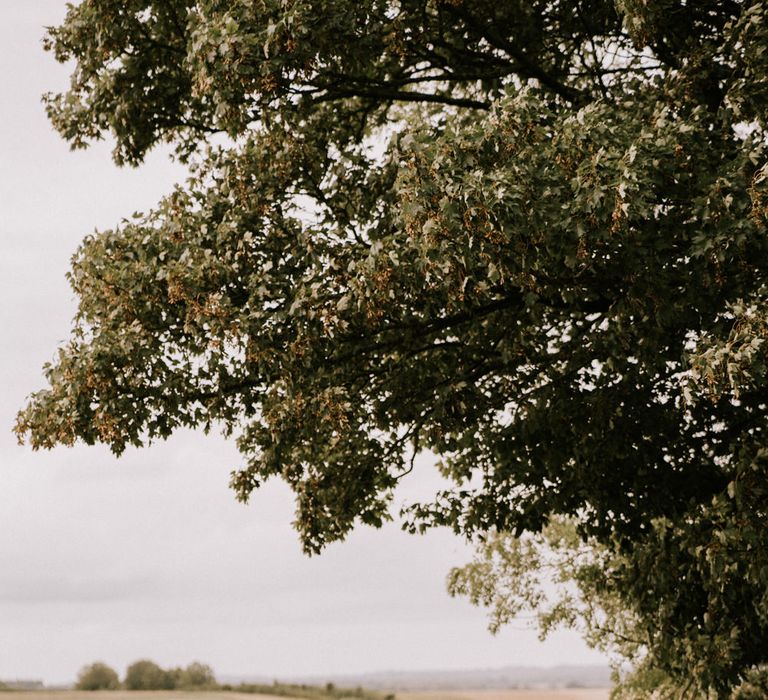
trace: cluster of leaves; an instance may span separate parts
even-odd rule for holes
[[[128,0],[89,0],[73,7],[47,43],[58,59],[75,61],[70,90],[46,98],[51,121],[75,147],[111,133],[117,162],[137,164],[151,146],[166,141],[190,164],[191,177],[148,213],[86,239],[74,259],[70,282],[81,300],[71,340],[45,372],[50,387],[35,394],[17,419],[17,431],[36,447],[102,441],[116,452],[169,435],[180,426],[221,426],[236,437],[245,462],[231,482],[241,500],[274,475],[288,481],[297,496],[296,526],[308,552],[342,537],[359,521],[376,526],[388,517],[392,491],[421,449],[434,451],[455,487],[405,512],[406,528],[448,525],[463,534],[538,532],[558,516],[573,519],[580,539],[605,547],[614,594],[635,621],[654,667],[702,692],[725,692],[768,658],[765,480],[768,172],[765,149],[768,108],[768,10],[762,1],[582,0],[578,2],[454,0]]]
[[[679,698],[729,698],[739,700],[765,697],[768,681],[765,666],[757,662],[729,685],[712,683],[707,691],[696,680],[713,669],[699,669],[695,676],[687,672],[684,657],[708,658],[715,669],[749,630],[729,626],[734,618],[729,610],[712,610],[708,615],[706,631],[688,629],[679,631],[678,638],[661,641],[652,637],[658,633],[658,624],[648,623],[649,616],[659,615],[657,591],[666,587],[645,576],[633,584],[646,591],[637,590],[634,598],[627,599],[626,590],[631,568],[638,569],[635,553],[629,558],[591,538],[585,540],[579,536],[575,520],[561,519],[550,522],[540,533],[516,537],[509,533],[492,532],[478,544],[474,560],[450,571],[447,584],[450,595],[467,597],[473,604],[489,608],[489,630],[494,633],[507,624],[523,620],[533,621],[542,639],[561,626],[580,631],[589,645],[608,653],[614,662],[616,683],[611,693],[612,700],[671,700]],[[705,579],[707,566],[725,568],[741,557],[728,550],[729,542],[708,543],[710,551],[697,566],[675,562],[674,569],[689,578],[693,568]],[[665,662],[649,651],[669,646],[672,650]],[[738,586],[725,582],[726,596],[738,596]],[[692,589],[688,586],[680,585],[678,605]],[[660,560],[657,570],[663,577],[672,567]],[[764,568],[767,564],[754,547],[759,560],[754,566]],[[663,524],[658,523],[659,536],[668,537]],[[632,605],[633,600],[642,598],[648,606]],[[754,609],[749,615],[764,616],[764,611]],[[684,557],[687,553],[678,551],[673,556]],[[696,547],[689,542],[687,555]],[[729,615],[716,622],[716,615]],[[749,538],[755,544],[755,531]],[[727,581],[720,570],[718,577]]]
[[[447,584],[449,594],[466,596],[474,604],[489,608],[489,630],[495,634],[502,626],[533,615],[542,638],[560,626],[579,629],[591,645],[612,652],[619,651],[623,659],[636,660],[644,646],[644,640],[636,636],[637,619],[626,608],[611,584],[610,569],[616,565],[616,556],[594,540],[584,542],[577,532],[575,522],[560,519],[551,521],[539,534],[517,537],[509,533],[493,532],[479,544],[473,561],[449,572]]]

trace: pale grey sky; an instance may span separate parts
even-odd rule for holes
[[[64,276],[79,240],[96,228],[108,228],[134,211],[148,209],[184,172],[157,152],[138,170],[117,169],[110,161],[108,144],[72,153],[47,124],[39,95],[64,87],[68,71],[41,50],[42,27],[59,22],[65,10],[64,0],[0,0],[0,247],[0,555],[0,678],[32,677],[51,683],[72,681],[83,664],[100,658],[120,670],[139,657],[150,657],[164,665],[182,665],[199,658],[220,673],[283,676],[303,674],[601,662],[574,634],[563,633],[540,645],[533,630],[509,629],[494,638],[486,630],[485,613],[444,593],[447,569],[468,559],[469,548],[446,531],[413,538],[393,524],[381,530],[359,529],[347,542],[332,546],[321,557],[305,558],[291,527],[294,505],[281,482],[267,485],[247,507],[236,503],[227,485],[229,471],[240,462],[233,445],[218,437],[185,432],[164,443],[114,459],[103,447],[79,447],[38,454],[17,446],[10,431],[15,413],[28,393],[43,386],[41,368],[67,336],[75,304]],[[438,480],[428,462],[423,462],[398,496],[397,503],[430,490]]]

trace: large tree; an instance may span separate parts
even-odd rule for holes
[[[46,98],[52,123],[76,147],[111,134],[117,163],[138,164],[150,148],[165,141],[190,163],[192,177],[147,214],[85,239],[73,262],[71,284],[81,300],[71,340],[45,371],[50,387],[33,395],[16,426],[35,448],[102,440],[116,452],[166,436],[179,426],[220,426],[236,436],[245,461],[231,482],[242,500],[272,475],[285,479],[297,493],[297,528],[309,552],[345,535],[357,520],[374,525],[387,518],[390,495],[420,449],[439,454],[443,471],[457,485],[404,514],[408,528],[449,525],[462,534],[538,531],[556,514],[575,519],[579,533],[618,555],[607,579],[646,626],[646,644],[666,671],[722,693],[751,667],[768,660],[768,598],[766,392],[768,166],[765,151],[768,55],[766,3],[753,0],[504,0],[87,0],[72,8],[46,41],[59,60],[75,62],[69,90]]]

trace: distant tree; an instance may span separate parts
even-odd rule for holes
[[[175,681],[172,673],[163,669],[153,661],[149,660],[139,660],[130,665],[127,670],[124,682],[125,687],[129,690],[168,690],[175,688]]]
[[[114,690],[120,688],[120,683],[118,675],[116,671],[106,664],[102,662],[96,662],[82,668],[79,673],[75,688],[78,690]]]
[[[210,666],[199,662],[192,662],[185,669],[180,669],[176,682],[176,687],[184,689],[208,689],[216,687],[217,683],[214,673]]]

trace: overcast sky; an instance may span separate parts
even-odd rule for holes
[[[444,593],[447,569],[468,559],[470,550],[446,531],[415,538],[401,533],[395,524],[381,530],[359,529],[347,542],[332,546],[321,557],[305,558],[290,524],[294,510],[287,488],[277,482],[265,486],[247,507],[236,503],[227,486],[229,472],[240,463],[234,446],[219,437],[185,432],[164,443],[114,459],[103,447],[79,447],[38,454],[17,446],[11,430],[15,414],[28,393],[43,386],[41,368],[67,336],[75,303],[64,276],[80,238],[98,228],[108,228],[135,211],[150,208],[184,172],[157,152],[139,170],[119,169],[110,161],[108,144],[72,153],[48,125],[39,98],[43,92],[64,87],[68,72],[40,48],[45,26],[58,23],[66,10],[64,0],[0,0],[0,246],[0,591],[0,679],[35,678],[51,683],[72,681],[81,665],[101,658],[121,671],[136,658],[149,657],[164,665],[181,665],[197,659],[212,665],[217,673],[282,677],[305,674],[600,662],[574,634],[561,633],[542,645],[530,629],[509,629],[494,638],[487,632],[484,612]],[[397,497],[397,504],[433,488],[437,480],[428,462],[423,462]]]

